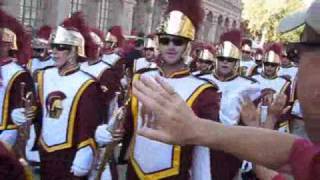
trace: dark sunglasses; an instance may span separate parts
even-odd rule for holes
[[[41,53],[45,51],[45,49],[41,48],[33,48],[33,51],[38,52],[36,53]]]
[[[213,64],[213,62],[209,60],[207,60],[199,59],[198,61],[199,63],[203,63],[209,65]]]
[[[144,48],[145,51],[154,51],[154,48]]]
[[[269,62],[265,62],[264,64],[263,62],[264,66],[266,66],[277,67],[278,65],[279,64]]]
[[[238,61],[236,59],[230,58],[226,58],[220,57],[219,56],[218,61],[222,62],[225,61],[230,63]]]
[[[163,45],[169,45],[171,41],[175,46],[181,46],[187,43],[187,40],[180,38],[174,38],[162,37],[160,38],[159,39],[159,43]]]
[[[52,51],[54,49],[55,49],[59,51],[63,51],[68,50],[69,52],[72,48],[72,46],[71,45],[59,44],[51,44]]]

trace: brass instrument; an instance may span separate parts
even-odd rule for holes
[[[25,123],[18,127],[18,134],[16,146],[17,151],[21,159],[25,161],[25,149],[27,141],[29,138],[30,125],[33,123],[29,121]],[[35,106],[33,106],[34,102],[34,97],[32,92],[27,92],[26,94],[26,84],[25,82],[21,82],[20,85],[20,95],[21,99],[20,106],[25,108],[25,114],[27,115],[35,112]]]
[[[30,121],[27,122],[18,127],[18,134],[17,141],[14,148],[17,153],[19,157],[19,162],[21,163],[25,170],[27,180],[28,179],[32,179],[32,170],[29,165],[26,159],[25,151],[27,142],[29,138],[30,129],[30,125],[33,123]],[[34,96],[32,92],[26,92],[26,83],[21,81],[20,86],[20,97],[21,99],[20,106],[25,108],[25,114],[27,115],[31,113],[34,113],[36,109],[34,105]]]
[[[109,121],[109,125],[107,129],[111,134],[116,130],[123,127],[123,124],[125,120],[127,112],[127,109],[130,101],[129,90],[130,85],[128,85],[128,87],[125,87],[121,86],[120,89],[121,92],[117,92],[117,96],[121,95],[122,105],[122,106],[117,109],[113,114],[113,117],[114,121],[110,122]],[[112,156],[114,151],[114,149],[119,143],[119,141],[115,141],[110,144],[107,144],[103,155],[101,163],[99,165],[97,175],[96,174],[95,180],[101,180],[101,177],[105,169],[105,167],[108,162]],[[129,84],[131,84],[131,79],[129,73],[130,73],[128,69],[124,69],[125,74],[124,77],[128,80]]]

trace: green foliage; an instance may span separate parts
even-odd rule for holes
[[[269,1],[263,0],[243,0],[243,20],[247,22],[247,28],[250,32],[253,37],[261,36],[263,29],[267,29],[267,41],[278,41],[280,40],[284,42],[295,41],[299,39],[300,34],[302,30],[301,28],[295,31],[282,35],[277,32],[277,28],[281,20],[286,16],[294,12],[303,6],[302,0],[267,0]]]

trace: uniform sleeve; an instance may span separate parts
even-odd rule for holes
[[[203,91],[197,98],[194,103],[193,102],[192,108],[196,115],[201,118],[208,119],[215,121],[218,121],[219,113],[220,96],[216,89],[212,87],[213,88],[208,88]]]
[[[210,150],[200,146],[196,146],[193,151],[193,158],[192,169],[193,177],[202,179],[203,175],[211,175],[212,179],[222,180],[227,179],[231,179],[236,176],[241,165],[241,161],[233,156],[229,154],[219,151]],[[219,112],[220,96],[215,88],[208,88],[199,95],[192,108],[197,115],[202,118],[210,119],[215,121],[219,121],[218,116],[219,118]]]
[[[88,86],[84,93],[82,95],[79,102],[76,117],[76,122],[75,126],[77,130],[74,135],[76,139],[76,142],[78,149],[83,148],[87,146],[91,146],[95,150],[94,134],[97,127],[102,121],[103,119],[103,111],[104,107],[100,97],[102,92],[101,92],[100,88],[97,83],[92,83],[92,84]]]
[[[291,153],[289,157],[289,164],[291,168],[291,173],[294,177],[296,179],[316,179],[320,178],[320,145],[318,144],[316,145],[307,140],[301,139],[297,139],[294,144],[291,150]]]

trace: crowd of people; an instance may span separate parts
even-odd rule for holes
[[[124,36],[120,26],[114,26],[105,34],[101,30],[88,26],[82,12],[76,12],[56,27],[44,26],[40,28],[33,39],[19,21],[0,9],[0,99],[1,106],[0,137],[0,179],[29,179],[36,176],[44,180],[78,179],[103,180],[119,179],[123,172],[128,180],[160,179],[171,180],[195,180],[272,179],[279,180],[286,179],[311,180],[320,178],[319,167],[320,148],[315,144],[320,141],[317,105],[320,101],[318,84],[316,79],[319,72],[320,32],[319,23],[320,1],[316,0],[299,18],[289,17],[280,26],[279,30],[283,33],[305,24],[300,43],[270,42],[259,48],[255,47],[252,40],[244,37],[241,30],[233,29],[222,34],[219,43],[197,42],[196,37],[204,15],[200,0],[169,0],[166,13],[156,32],[143,37],[134,35]],[[126,171],[118,171],[117,165],[127,165]]]

